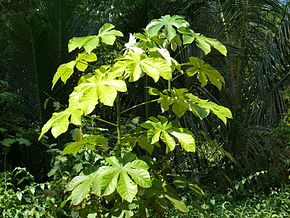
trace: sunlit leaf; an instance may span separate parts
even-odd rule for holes
[[[164,28],[167,39],[170,41],[176,36],[176,29],[174,28],[177,28],[189,26],[189,23],[183,19],[183,17],[175,15],[174,16],[166,15],[164,16],[163,16],[159,19],[152,20],[148,25],[147,24],[146,30],[151,38],[152,37],[156,36],[159,32],[161,30]]]
[[[120,31],[112,29],[115,27],[115,26],[109,23],[106,23],[100,28],[98,36],[100,36],[102,40],[105,44],[112,45],[113,45],[116,39],[116,36],[122,37],[123,35]]]
[[[71,61],[71,62],[64,64],[60,65],[58,69],[57,70],[56,74],[54,75],[52,83],[53,83],[52,88],[55,86],[56,82],[60,79],[65,83],[66,83],[67,79],[72,75],[74,71],[74,67],[76,63],[75,61]]]

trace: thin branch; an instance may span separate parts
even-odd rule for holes
[[[160,99],[156,99],[149,101],[138,104],[133,106],[129,108],[124,110],[124,111],[121,112],[121,114],[126,113],[126,112],[138,107],[143,105],[155,102],[159,100]]]

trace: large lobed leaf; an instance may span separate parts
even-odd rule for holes
[[[88,66],[88,62],[93,62],[97,60],[97,58],[96,54],[92,53],[89,54],[84,52],[79,54],[78,55],[74,61],[71,61],[68,63],[63,64],[59,66],[55,75],[54,75],[52,83],[53,83],[52,88],[55,86],[56,82],[60,79],[65,83],[66,83],[67,79],[72,75],[74,71],[74,67],[75,67],[80,71],[84,72],[87,68]]]
[[[213,47],[226,57],[227,55],[227,50],[225,46],[219,41],[216,39],[211,38],[207,37],[204,36],[199,33],[196,33],[192,30],[187,27],[183,27],[179,29],[179,31],[182,35],[183,40],[183,44],[190,44],[196,41],[196,45],[201,49],[204,51],[205,55],[211,52],[211,47]]]
[[[79,204],[90,192],[99,196],[106,196],[112,194],[116,190],[123,199],[132,202],[138,191],[138,185],[144,188],[148,188],[152,185],[150,175],[148,171],[149,167],[144,161],[140,160],[136,160],[129,162],[125,164],[124,160],[119,161],[116,157],[113,156],[105,159],[111,166],[103,166],[99,168],[96,172],[91,174],[87,176],[78,176],[73,179],[67,186],[67,191],[72,191],[70,198],[74,205]]]
[[[172,78],[172,71],[170,66],[166,60],[162,58],[157,58],[151,57],[151,58],[144,54],[142,55],[136,52],[129,52],[126,56],[118,59],[118,60],[112,69],[112,73],[117,74],[117,75],[124,74],[125,78],[129,77],[129,82],[134,82],[140,79],[144,74],[145,73],[152,78],[156,82],[159,80],[160,76],[167,80],[173,79]]]
[[[52,135],[56,138],[61,134],[67,131],[69,123],[72,123],[76,125],[81,125],[81,116],[86,115],[92,112],[98,102],[100,102],[108,106],[113,106],[118,91],[121,92],[127,92],[127,87],[125,81],[116,79],[116,75],[107,72],[107,67],[102,66],[100,69],[96,70],[94,74],[89,74],[81,78],[78,85],[70,95],[69,102],[69,107],[65,111],[59,112],[54,113],[52,117],[43,127],[41,133],[40,138],[51,128]]]
[[[190,131],[185,132],[184,129],[175,127],[172,122],[169,122],[166,117],[160,116],[157,117],[160,119],[158,119],[154,117],[150,117],[149,120],[142,124],[141,125],[142,128],[148,129],[147,134],[147,139],[150,144],[154,144],[160,141],[162,141],[166,144],[167,150],[168,151],[173,151],[175,148],[176,144],[175,139],[179,142],[182,148],[188,152],[194,152],[196,147],[195,143],[195,139],[193,135]]]
[[[182,65],[187,65],[192,66],[188,68],[186,72],[188,76],[193,76],[196,74],[198,79],[200,82],[202,87],[208,84],[208,80],[220,90],[221,90],[222,86],[222,83],[225,83],[224,79],[220,73],[208,64],[206,63],[202,60],[196,57],[190,57],[188,62]]]
[[[87,53],[91,53],[91,51],[98,47],[101,38],[102,42],[108,45],[113,45],[115,41],[117,36],[122,37],[123,35],[121,31],[115,30],[114,29],[115,26],[109,23],[105,23],[99,30],[98,35],[89,36],[83,37],[76,37],[72,38],[69,42],[68,47],[69,53],[77,48],[81,49],[80,48],[84,47],[84,48]]]
[[[167,39],[170,41],[177,35],[175,28],[180,29],[178,28],[190,26],[189,25],[189,23],[183,19],[183,17],[175,15],[174,16],[166,15],[158,19],[153,20],[147,25],[146,30],[147,31],[149,36],[152,37],[156,36],[159,32],[161,30],[164,28]]]
[[[186,111],[190,111],[196,116],[202,119],[208,116],[211,112],[213,113],[226,124],[227,123],[227,119],[231,119],[232,117],[231,111],[227,108],[210,101],[201,99],[191,93],[189,93],[187,89],[172,89],[171,91],[165,90],[162,92],[154,88],[150,88],[148,93],[152,95],[159,95],[160,97],[158,100],[163,111],[169,111],[171,106],[173,112],[179,117],[183,116]],[[157,132],[151,131],[150,134],[153,135]]]

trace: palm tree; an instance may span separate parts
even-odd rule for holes
[[[25,100],[19,103],[28,117],[32,122],[37,121],[43,122],[49,117],[52,110],[50,106],[50,112],[46,111],[43,106],[46,99],[53,98],[59,101],[64,101],[62,96],[66,96],[71,91],[58,86],[58,88],[52,92],[51,87],[52,78],[58,66],[63,63],[72,58],[75,54],[68,54],[67,49],[68,40],[75,36],[81,36],[95,33],[98,25],[96,21],[90,20],[86,11],[82,14],[76,13],[80,6],[83,6],[84,1],[77,1],[71,0],[67,1],[55,0],[50,1],[44,0],[42,1],[36,1],[29,5],[27,12],[20,12],[11,17],[6,21],[8,28],[7,33],[8,43],[2,63],[4,66],[5,72],[8,77],[8,81],[18,94],[20,94]]]

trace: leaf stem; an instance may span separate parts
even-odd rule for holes
[[[171,80],[168,80],[168,91],[172,90],[171,89]]]
[[[128,111],[140,106],[151,103],[158,101],[160,99],[155,99],[153,100],[144,102],[133,106],[129,108],[124,110],[124,111],[121,112],[121,114],[126,113]]]
[[[117,124],[115,124],[109,121],[99,118],[95,117],[95,119],[106,123],[113,126],[117,127]]]
[[[147,131],[138,131],[140,132],[136,132],[129,134],[131,133],[123,135],[121,138],[122,139],[126,137],[127,136],[132,136],[140,134],[147,133]]]

